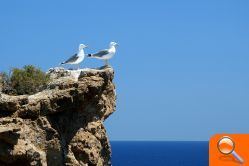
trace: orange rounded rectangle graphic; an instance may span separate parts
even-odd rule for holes
[[[249,166],[249,134],[217,134],[212,137],[211,138],[209,142],[209,166]]]

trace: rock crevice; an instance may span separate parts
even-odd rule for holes
[[[12,96],[0,93],[0,165],[32,165],[53,166],[70,165],[74,166],[81,165],[110,165],[110,158],[111,152],[110,145],[103,122],[107,118],[115,111],[115,99],[116,101],[115,87],[113,83],[114,72],[112,68],[108,67],[101,69],[67,70],[60,68],[50,69],[48,73],[51,77],[51,81],[46,90],[32,95],[28,95]]]

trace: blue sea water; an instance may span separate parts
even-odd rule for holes
[[[188,142],[180,142],[176,141],[176,142],[167,141],[163,142],[143,141],[111,141],[112,151],[112,165],[115,166],[208,166],[208,142],[196,142],[192,141]]]

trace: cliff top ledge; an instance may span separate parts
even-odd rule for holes
[[[48,71],[51,80],[46,89],[38,93],[31,95],[25,95],[13,96],[0,93],[0,148],[2,151],[0,154],[0,165],[49,165],[53,166],[66,165],[110,165],[111,150],[110,145],[103,123],[103,121],[115,111],[116,101],[115,85],[113,84],[114,70],[110,67],[104,67],[99,69],[91,69],[69,70],[62,68],[53,68]]]

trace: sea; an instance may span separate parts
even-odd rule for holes
[[[112,153],[112,157],[111,161],[113,166],[208,166],[208,142],[200,141],[154,141],[111,141]]]

